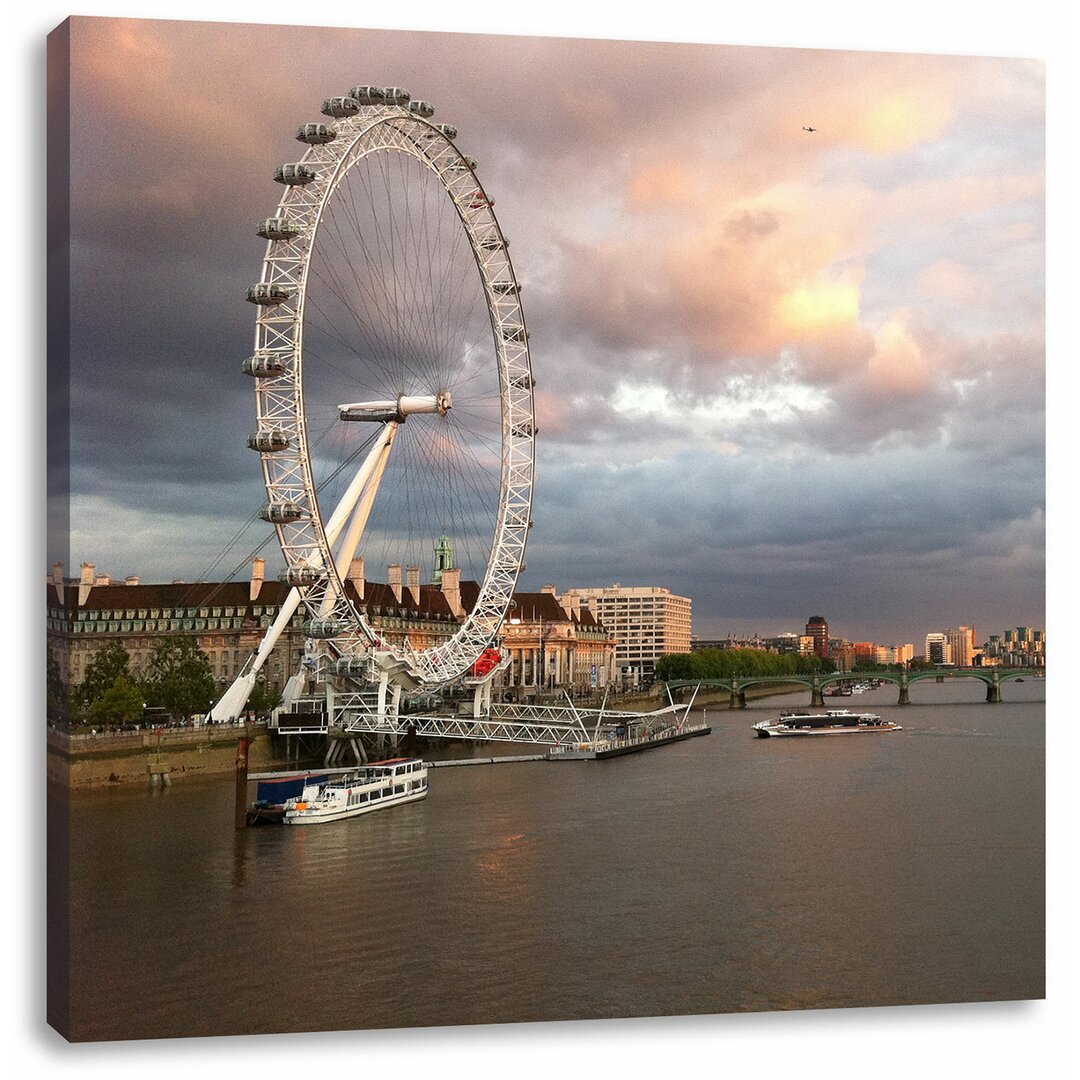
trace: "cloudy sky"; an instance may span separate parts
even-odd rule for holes
[[[243,444],[253,419],[253,389],[238,367],[250,350],[254,315],[242,292],[258,275],[264,246],[252,228],[277,205],[274,166],[297,158],[296,126],[318,118],[321,100],[359,83],[404,85],[460,130],[458,146],[477,157],[525,289],[540,425],[535,515],[524,585],[659,584],[693,597],[695,633],[799,631],[810,614],[824,614],[835,633],[857,640],[920,643],[927,631],[973,622],[981,634],[1044,621],[1044,116],[1042,64],[1029,60],[95,19],[76,19],[72,41],[72,561],[149,581],[200,577],[264,498],[258,461]],[[253,527],[216,571],[231,569],[264,537]]]

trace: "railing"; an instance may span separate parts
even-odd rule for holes
[[[664,741],[675,736],[688,734],[709,729],[705,724],[671,726],[638,736],[591,741],[576,745],[560,745],[551,750],[552,754],[585,750],[592,750],[604,752]]]
[[[73,753],[97,753],[115,750],[128,752],[139,749],[166,749],[171,746],[189,745],[194,742],[206,744],[233,743],[247,731],[248,735],[260,734],[266,731],[266,724],[249,724],[239,723],[163,728],[159,735],[156,729],[142,729],[132,732],[96,731],[75,734],[54,730],[48,731],[48,741],[59,749]]]

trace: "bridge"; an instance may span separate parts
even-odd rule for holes
[[[695,679],[673,680],[666,683],[669,692],[691,687],[714,687],[726,689],[730,692],[729,709],[746,708],[746,689],[751,686],[801,684],[811,690],[811,706],[825,706],[823,691],[830,685],[872,679],[895,684],[899,689],[898,705],[910,705],[909,690],[912,683],[929,680],[941,682],[965,678],[975,678],[986,684],[986,702],[992,703],[1002,702],[1001,689],[1002,683],[1036,675],[1032,668],[974,667],[970,668],[939,668],[895,671],[890,669],[824,673],[732,676],[725,679]]]

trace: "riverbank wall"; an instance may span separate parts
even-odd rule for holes
[[[238,739],[247,732],[249,740],[248,762],[250,771],[287,767],[286,761],[275,753],[275,740],[264,724],[255,725],[168,729],[159,735],[152,731],[88,735],[69,735],[51,729],[47,734],[47,777],[74,788],[93,787],[114,784],[149,783],[152,772],[166,772],[171,781],[187,777],[234,773]]]

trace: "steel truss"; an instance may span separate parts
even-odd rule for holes
[[[595,740],[601,732],[636,722],[650,729],[685,722],[691,705],[675,705],[648,713],[575,708],[571,703],[565,706],[548,706],[501,703],[491,705],[481,713],[446,716],[400,713],[397,700],[391,700],[370,689],[309,700],[310,712],[299,714],[311,718],[303,725],[291,723],[283,717],[278,717],[279,730],[291,734],[370,734],[400,736],[411,732],[426,737],[529,743],[557,746],[574,746]]]

